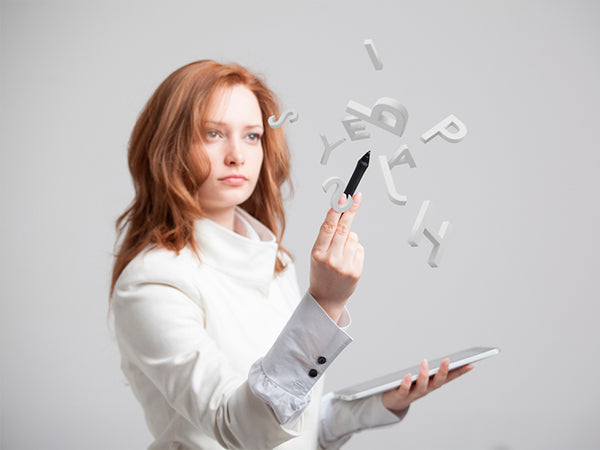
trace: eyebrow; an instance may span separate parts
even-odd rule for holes
[[[224,126],[228,126],[228,124],[223,122],[209,120],[205,122],[208,126],[209,124],[213,125]],[[261,128],[263,128],[262,124],[249,124],[244,126],[244,129],[257,128],[263,129]]]

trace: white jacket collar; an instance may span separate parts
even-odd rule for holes
[[[243,281],[248,284],[267,289],[274,276],[274,271],[278,247],[275,235],[264,225],[241,208],[236,208],[236,212],[248,221],[260,237],[260,241],[250,239],[224,227],[211,220],[206,218],[195,221],[195,237],[199,246],[199,251],[202,262],[226,274]]]

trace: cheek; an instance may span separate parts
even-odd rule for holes
[[[262,166],[264,162],[264,154],[262,150],[261,149],[259,153],[254,159],[254,167],[257,174],[259,174],[261,170]]]
[[[211,177],[214,173],[216,167],[218,167],[214,149],[209,145],[203,144],[201,148],[198,151],[196,162],[198,166],[198,173],[202,178],[202,176],[206,177],[203,182],[203,184],[209,182]]]
[[[214,148],[209,148],[205,153],[207,157],[208,161],[210,165],[210,173],[213,173],[215,167],[218,167],[219,154],[218,149]]]

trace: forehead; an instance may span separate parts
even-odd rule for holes
[[[206,120],[236,124],[240,123],[244,125],[253,124],[260,125],[262,122],[262,115],[258,101],[254,93],[245,86],[238,83],[237,85],[218,88],[212,96],[206,115]]]

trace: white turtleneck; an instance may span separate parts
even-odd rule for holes
[[[155,439],[148,449],[211,449],[234,448],[259,449],[316,449],[319,441],[322,447],[337,448],[358,430],[397,422],[401,419],[383,407],[380,394],[353,402],[338,401],[329,395],[322,398],[322,374],[335,358],[352,340],[343,329],[350,323],[347,311],[336,325],[308,293],[300,297],[293,262],[287,261],[286,270],[273,277],[278,248],[275,236],[263,225],[243,210],[236,209],[237,218],[246,226],[248,238],[206,219],[195,223],[195,234],[200,250],[200,261],[188,247],[177,253],[163,249],[147,248],[130,262],[117,281],[113,296],[116,333],[122,357],[122,369],[144,410],[146,421]]]

